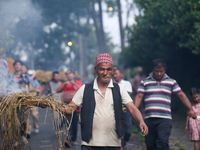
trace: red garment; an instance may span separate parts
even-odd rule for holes
[[[65,90],[62,92],[73,91],[77,91],[78,89],[75,85],[71,85],[67,84],[66,85],[62,90]],[[75,81],[81,88],[82,84],[80,81],[76,80]],[[75,111],[76,112],[80,112],[80,107]],[[61,86],[66,83],[65,82],[61,83],[60,87]]]
[[[15,76],[15,81],[18,82],[18,81],[20,77],[21,76]]]
[[[67,85],[63,88],[65,89],[61,89],[65,91],[63,92],[72,91],[76,91],[79,89],[74,85],[65,84]],[[76,80],[74,81],[80,86],[82,86],[82,83],[80,81]],[[61,83],[60,87],[61,86],[66,83],[65,82]]]

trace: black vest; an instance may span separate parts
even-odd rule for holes
[[[93,83],[89,83],[91,84],[87,84],[86,83],[83,97],[83,101],[81,109],[81,132],[82,140],[88,143],[92,137],[93,118],[95,109],[95,104],[96,106],[95,99],[93,85]],[[119,85],[117,83],[113,83],[114,87],[112,88],[112,92],[114,105],[114,109],[116,126],[116,132],[118,136],[118,138],[120,138],[124,135],[125,129],[123,114],[122,107],[122,102]]]

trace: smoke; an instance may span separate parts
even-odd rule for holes
[[[36,44],[36,40],[38,39],[39,33],[43,28],[42,18],[41,14],[41,10],[39,6],[35,4],[30,0],[1,0],[0,3],[0,22],[1,26],[0,27],[0,31],[2,31],[10,34],[13,35],[14,43],[9,51],[6,52],[8,56],[14,56],[12,55],[19,56],[21,59],[26,58],[29,60],[31,56],[29,55],[31,52],[33,57],[35,54],[33,55],[36,51],[33,50],[33,45]],[[0,37],[2,36],[1,34]]]
[[[41,13],[40,9],[37,8],[37,6],[32,4],[31,0],[6,0],[8,1],[4,1],[0,2],[0,12],[1,28],[5,30],[9,30],[13,29],[16,25],[16,24],[22,20],[28,20],[29,22],[36,23],[40,21],[41,19]]]
[[[22,89],[19,89],[17,82],[14,80],[14,76],[9,75],[8,77],[8,75],[9,69],[7,65],[7,62],[5,60],[1,59],[0,60],[0,96],[3,96],[11,93],[15,93],[22,92]]]

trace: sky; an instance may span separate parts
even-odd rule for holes
[[[116,45],[117,45],[116,51],[121,51],[120,44],[120,39],[119,24],[117,12],[114,16],[110,17],[108,13],[105,12],[106,8],[107,9],[106,5],[103,5],[103,9],[104,11],[103,16],[104,30],[106,33],[110,33],[110,35],[112,38],[112,42]],[[125,27],[127,20],[126,13],[127,15],[127,4],[125,0],[121,0],[122,16],[123,27]],[[128,22],[129,26],[134,24],[135,22],[135,15],[139,14],[138,13],[138,11],[136,7],[134,5],[131,12],[130,11]],[[134,1],[132,0],[126,0],[130,3],[131,3]]]

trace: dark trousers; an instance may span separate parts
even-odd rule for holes
[[[172,124],[172,120],[171,119],[155,118],[147,118],[149,119],[145,119],[145,122],[148,127],[149,131],[148,135],[145,137],[146,147],[147,145],[147,150],[169,150],[169,137],[171,133]]]
[[[82,145],[81,148],[81,150],[120,150],[120,147],[104,147],[92,146],[88,146]]]
[[[21,136],[25,136],[25,133],[27,124],[28,123],[24,122],[20,125],[20,134]]]
[[[70,126],[69,132],[71,139],[72,142],[75,142],[77,138],[77,134],[78,124],[79,119],[78,121],[79,116],[79,112],[74,112],[73,116],[72,121],[71,128]],[[66,116],[66,117],[70,123],[71,119],[72,116]]]
[[[123,113],[125,124],[125,130],[124,139],[126,142],[129,141],[132,131],[132,118],[129,112],[128,111],[124,113]]]

